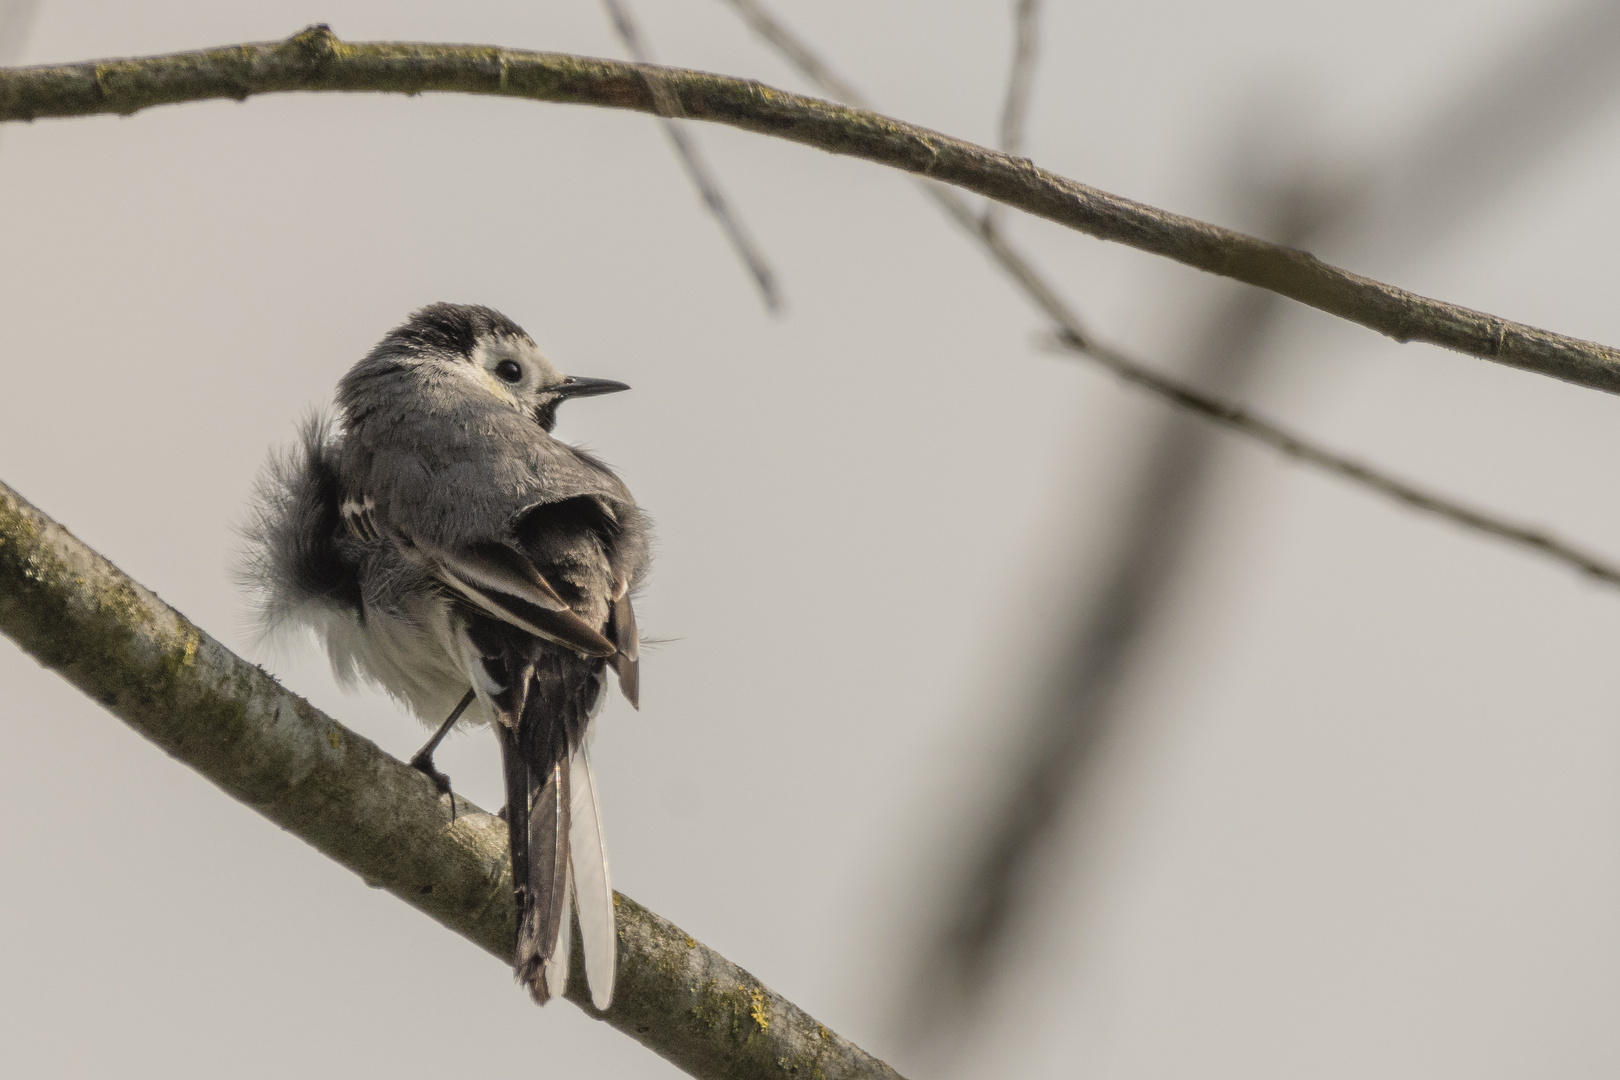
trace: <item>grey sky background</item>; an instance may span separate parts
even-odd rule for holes
[[[0,477],[171,603],[340,719],[404,757],[424,732],[380,694],[339,692],[314,647],[257,648],[228,569],[253,476],[355,359],[412,308],[437,299],[491,303],[522,323],[566,372],[627,380],[634,393],[568,406],[559,429],[617,466],[658,525],[658,559],[640,610],[647,634],[669,639],[646,658],[641,714],[616,701],[601,720],[596,751],[615,883],[916,1080],[926,1077],[1597,1077],[1620,1069],[1620,594],[1228,440],[1213,538],[1180,583],[1177,619],[1159,628],[1120,737],[1109,743],[991,1005],[951,1053],[904,1043],[894,1013],[949,868],[1011,764],[1008,722],[1052,656],[1043,639],[1102,543],[1154,404],[1083,365],[1029,347],[1040,321],[899,174],[739,132],[698,128],[706,152],[777,272],[791,310],[772,321],[648,117],[517,101],[317,95],[168,107],[127,119],[48,121],[0,130]],[[0,792],[0,1053],[15,1076],[672,1076],[670,1065],[567,1005],[534,1010],[498,963],[230,801],[6,643],[0,646],[6,777]],[[1049,0],[1027,150],[1043,166],[1131,197],[1241,228],[1230,178],[1310,164],[1348,170],[1385,152],[1552,15],[1529,1],[1101,5]],[[1290,357],[1254,403],[1335,445],[1620,556],[1620,400],[1366,332],[1301,309],[1274,345]],[[1317,253],[1417,291],[1587,338],[1620,343],[1619,98],[1421,257],[1346,235]],[[127,4],[44,0],[22,61],[44,63],[278,38],[321,20],[345,38],[465,41],[620,56],[596,2]],[[890,114],[992,142],[1010,43],[1008,3],[835,2],[778,9]],[[1014,215],[1013,228],[1104,337],[1172,366],[1196,319],[1236,286]],[[643,0],[634,7],[660,60],[802,87],[714,0]],[[502,802],[493,740],[477,732],[453,738],[439,759],[461,790],[490,809]]]

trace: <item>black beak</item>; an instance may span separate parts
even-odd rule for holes
[[[560,399],[594,396],[623,391],[631,389],[627,384],[613,380],[568,376],[559,386],[552,388],[552,392],[557,394]]]

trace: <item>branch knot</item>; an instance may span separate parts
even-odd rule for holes
[[[327,23],[312,24],[288,39],[286,43],[290,51],[300,56],[318,70],[323,70],[336,56],[342,43]]]

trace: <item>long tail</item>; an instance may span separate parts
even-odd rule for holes
[[[574,908],[578,910],[584,966],[594,1005],[605,1011],[612,1001],[616,971],[616,922],[595,781],[585,744],[588,728],[606,696],[606,674],[599,662],[596,671],[562,671],[560,680],[537,679],[518,705],[517,723],[498,713],[497,722],[505,774],[514,894],[519,919],[513,972],[539,1004],[564,994],[568,984]]]
[[[595,782],[586,747],[582,744],[572,755],[570,766],[573,802],[570,834],[573,890],[582,939],[585,969],[594,1005],[604,1011],[611,1005],[616,969],[616,922]]]
[[[570,881],[569,840],[572,804],[569,763],[560,760],[538,773],[531,768],[517,736],[499,724],[508,802],[508,822],[518,929],[513,971],[537,1002],[542,1004],[565,991],[568,969],[564,934],[569,929]]]

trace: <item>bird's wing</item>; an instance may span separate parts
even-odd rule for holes
[[[587,656],[612,657],[620,648],[573,612],[528,558],[506,545],[492,542],[450,549],[417,544],[433,575],[454,594],[488,615],[538,637],[561,644]]]
[[[617,653],[611,661],[618,676],[620,691],[633,707],[639,709],[639,636],[634,613],[627,588],[623,588],[612,606],[607,630],[617,649]]]
[[[586,975],[594,1005],[600,1010],[606,1010],[612,1001],[616,968],[616,939],[614,905],[595,783],[586,748],[582,743],[572,754],[569,767],[572,802],[570,828],[570,853],[575,906],[580,926]],[[569,936],[565,921],[564,937]]]

